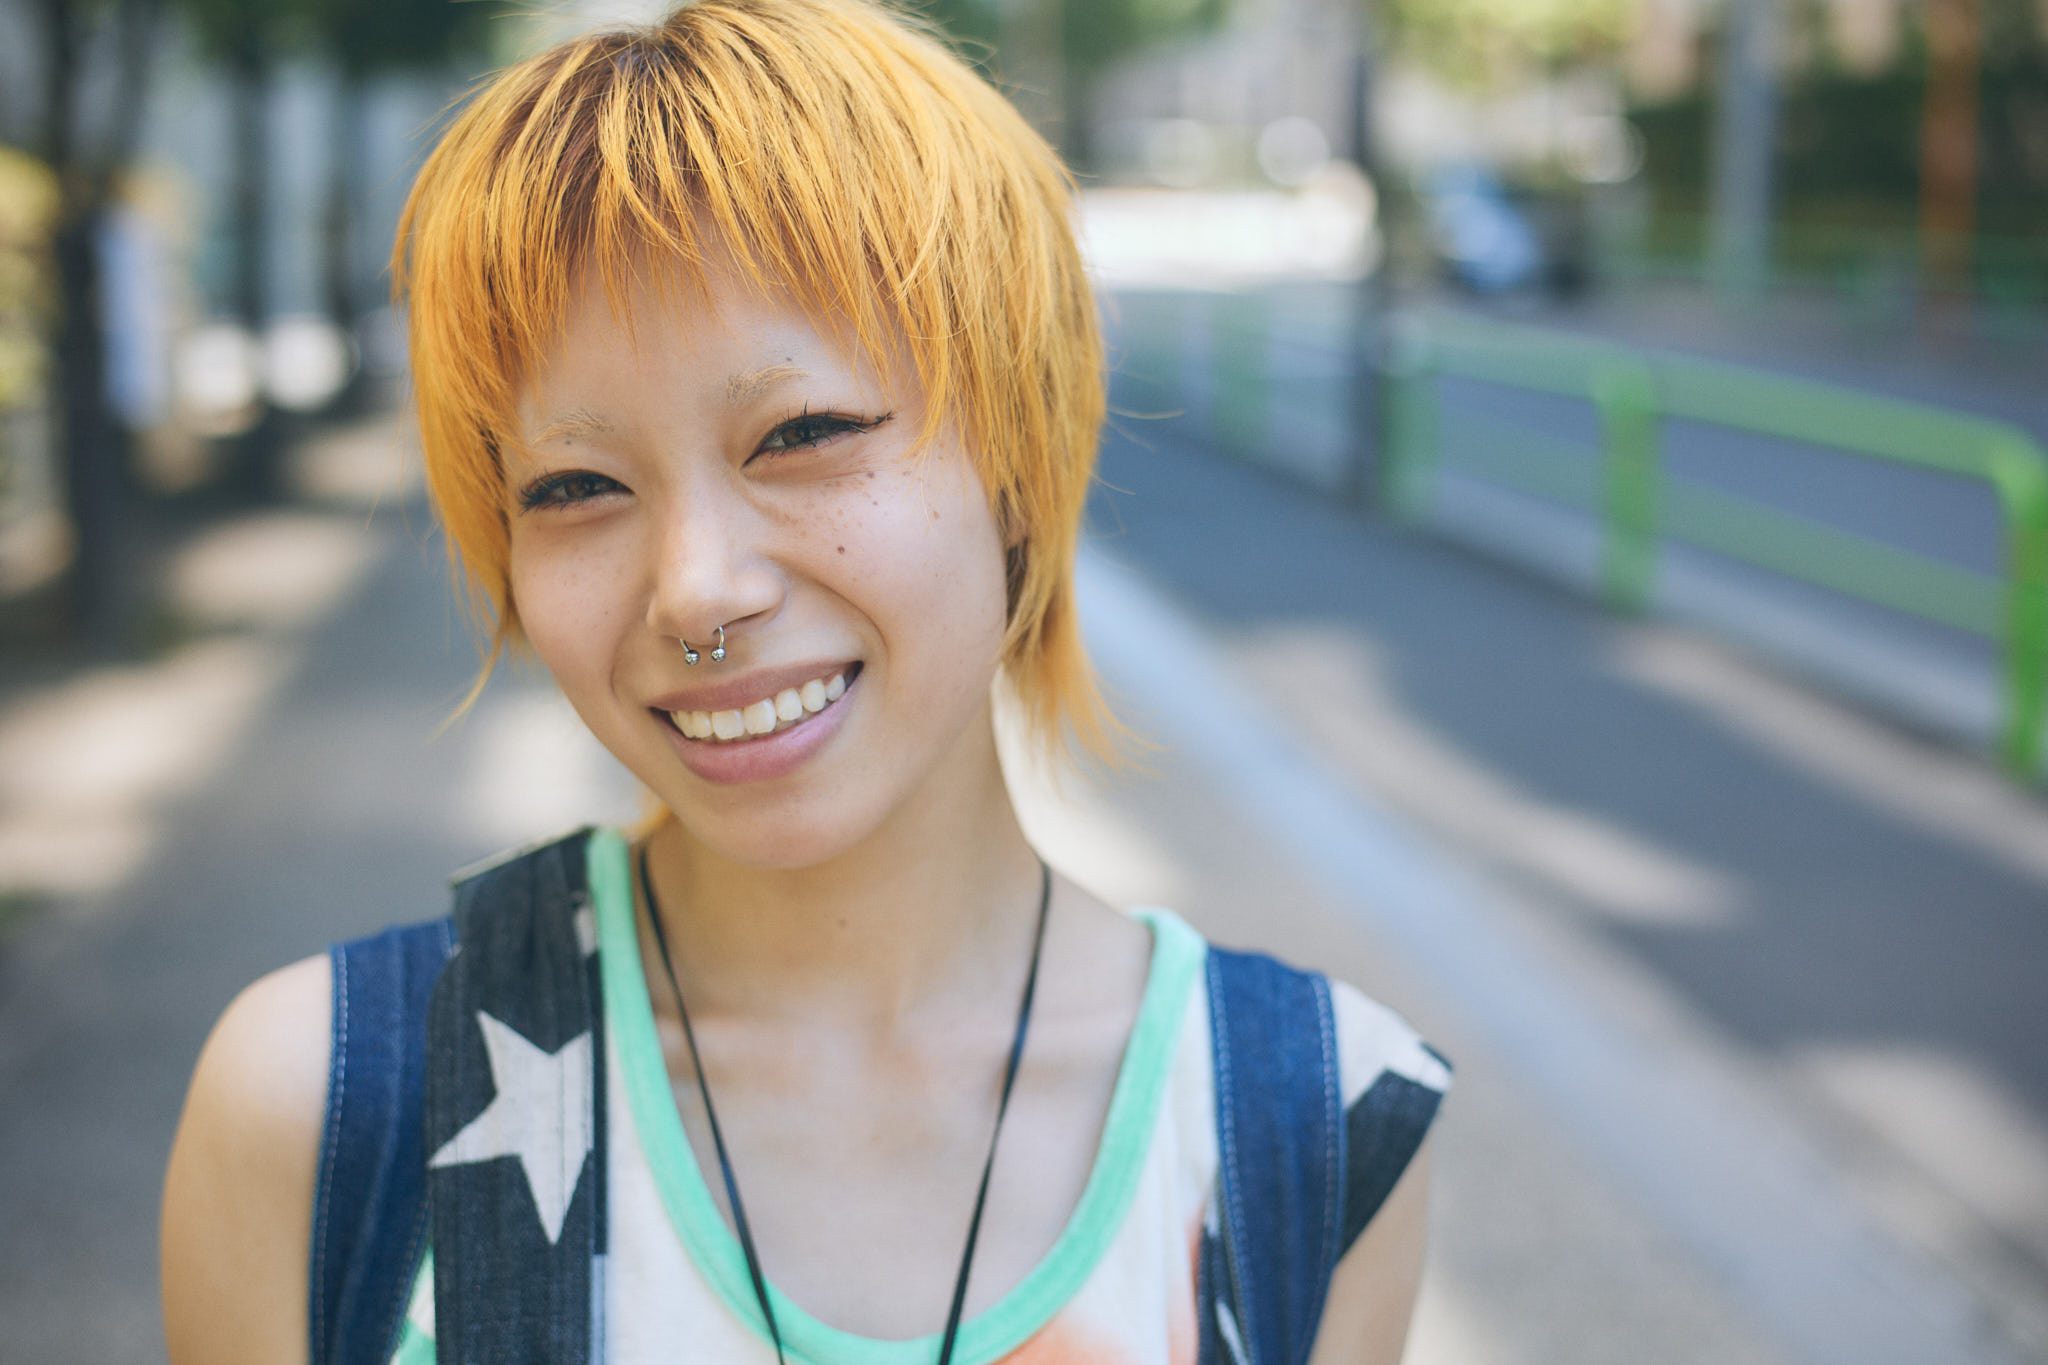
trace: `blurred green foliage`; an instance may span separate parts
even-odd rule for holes
[[[39,161],[23,153],[0,146],[0,411],[30,400],[42,379],[41,330],[51,304],[47,252],[48,237],[57,209],[58,194],[55,176]]]
[[[1405,57],[1418,62],[1454,86],[1486,88],[1565,64],[1611,59],[1634,31],[1641,6],[1637,0],[1381,0],[1375,6],[1385,40]]]
[[[1043,31],[1059,34],[1059,57],[1068,76],[1086,79],[1144,46],[1213,25],[1231,10],[1230,0],[927,0],[914,6],[960,43],[970,60],[992,54],[995,67],[1000,70],[1004,54],[1000,50],[1006,26],[1014,29],[1019,14],[1045,4],[1055,4],[1059,12]]]
[[[345,78],[362,78],[382,71],[430,66],[473,54],[483,46],[488,21],[505,10],[492,0],[175,0],[205,51],[216,57],[232,58],[256,42],[284,51],[304,51],[333,62]]]
[[[1921,121],[1929,68],[1923,36],[1911,25],[1889,69],[1865,74],[1843,65],[1822,36],[1806,34],[1782,87],[1776,144],[1778,255],[1787,267],[1837,273],[1911,267],[1919,218]],[[1997,241],[1980,255],[1980,270],[1996,274],[2027,255],[2048,266],[2048,47],[2032,0],[1985,0],[1979,121],[1977,219],[1980,236]],[[1711,169],[1717,47],[1703,45],[1706,67],[1696,88],[1673,100],[1634,108],[1630,115],[1647,139],[1646,171],[1667,253],[1686,254],[1702,227]]]
[[[322,49],[347,77],[360,78],[379,71],[427,66],[470,54],[485,45],[488,21],[505,10],[489,0],[295,0]]]
[[[1232,10],[1232,0],[915,0],[914,8],[945,31],[961,54],[1002,85],[1011,88],[1050,61],[1058,63],[1061,110],[1056,131],[1063,152],[1078,169],[1090,170],[1091,150],[1087,142],[1090,102],[1095,83],[1110,67],[1146,47],[1217,26]],[[1012,46],[1055,50],[1006,51]]]

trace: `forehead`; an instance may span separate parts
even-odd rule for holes
[[[808,380],[874,392],[916,390],[914,371],[900,342],[882,359],[794,286],[762,275],[721,248],[696,264],[639,251],[621,270],[590,262],[575,274],[551,342],[542,348],[516,387],[521,425],[574,420],[613,405],[686,388],[690,396],[737,408]]]

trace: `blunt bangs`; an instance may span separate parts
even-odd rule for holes
[[[675,263],[687,287],[701,286],[705,259],[723,250],[757,286],[786,288],[870,356],[906,356],[926,391],[925,442],[951,420],[977,464],[1011,549],[1004,673],[1042,744],[1110,757],[1117,726],[1104,707],[1082,646],[1073,601],[1073,560],[1104,407],[1102,349],[1093,300],[1071,231],[1072,183],[1056,156],[1008,103],[911,17],[859,0],[701,0],[648,27],[602,32],[565,42],[498,74],[463,108],[425,164],[409,196],[392,261],[396,295],[408,306],[413,377],[429,488],[490,641],[482,676],[519,633],[497,451],[511,440],[518,386],[559,334],[576,279],[594,268],[617,303],[639,261]]]

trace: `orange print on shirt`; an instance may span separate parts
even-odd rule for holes
[[[1110,1334],[1094,1332],[1071,1320],[1063,1313],[1002,1360],[1001,1365],[1139,1365]]]
[[[1169,1310],[1168,1355],[1170,1365],[1194,1365],[1199,1350],[1196,1293],[1199,1280],[1203,1224],[1202,1213],[1199,1209],[1189,1224],[1186,1240],[1188,1245],[1187,1274],[1174,1282]]]

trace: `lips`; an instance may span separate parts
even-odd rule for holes
[[[763,672],[696,692],[665,697],[652,711],[668,724],[680,760],[699,779],[723,786],[767,781],[793,774],[829,743],[843,724],[864,669],[859,661],[848,664],[813,665]]]

